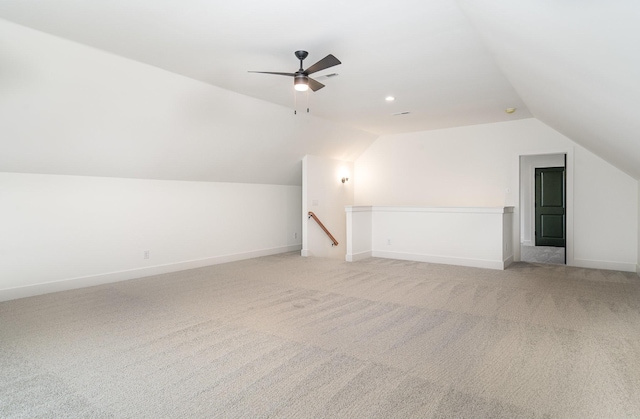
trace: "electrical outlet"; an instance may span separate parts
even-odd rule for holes
[[[391,245],[391,239],[389,239],[391,238],[387,239],[387,245]]]
[[[297,239],[298,235],[296,231],[294,234],[294,239]]]
[[[150,252],[149,250],[145,250],[143,256],[144,259],[149,259],[150,257]]]

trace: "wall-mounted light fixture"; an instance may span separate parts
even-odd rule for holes
[[[350,170],[346,167],[341,167],[338,172],[338,179],[344,184],[349,181],[350,174]]]

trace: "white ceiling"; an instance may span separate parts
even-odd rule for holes
[[[17,23],[158,67],[240,93],[292,108],[296,105],[291,78],[279,76],[252,74],[247,70],[295,72],[299,64],[293,53],[300,48],[310,52],[305,68],[331,52],[344,64],[317,74],[326,87],[307,98],[312,114],[376,134],[396,133],[524,118],[531,116],[514,89],[495,63],[454,0],[347,1],[327,0],[320,2],[308,2],[239,0],[228,2],[205,0],[121,0],[99,1],[65,0],[5,0],[0,3],[0,17]],[[297,101],[300,108],[306,108],[307,94],[298,94]],[[518,112],[512,116],[504,113],[506,107],[518,107]],[[324,80],[321,75],[337,72],[339,77]],[[384,101],[388,94],[398,98],[392,105]],[[400,111],[411,111],[407,116],[391,116]]]
[[[378,135],[504,121],[534,116],[608,160],[636,178],[640,178],[639,102],[640,94],[640,61],[637,49],[640,44],[640,1],[556,1],[524,0],[506,3],[495,0],[457,0],[338,1],[308,2],[239,0],[228,2],[205,0],[121,0],[99,1],[65,0],[0,0],[0,18],[227,89],[290,108],[310,108],[313,115]],[[293,72],[299,67],[293,52],[299,49],[310,51],[305,67],[332,53],[344,63],[316,75],[327,87],[317,92],[294,95],[291,78],[248,73],[248,70]],[[507,106],[519,109],[513,115],[503,112]],[[340,76],[324,80],[322,75],[336,72]],[[388,94],[398,98],[392,104],[384,101]],[[404,116],[391,116],[404,110],[412,113]]]

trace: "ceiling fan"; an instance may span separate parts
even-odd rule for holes
[[[323,84],[309,77],[310,74],[341,64],[341,62],[334,56],[330,54],[305,70],[303,70],[303,60],[308,56],[308,52],[300,50],[294,53],[300,62],[300,69],[294,73],[276,72],[248,71],[254,73],[270,74],[288,76],[294,77],[294,88],[298,91],[306,91],[310,88],[314,92],[324,87]]]

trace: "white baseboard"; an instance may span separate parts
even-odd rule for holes
[[[514,262],[514,258],[513,256],[509,256],[506,260],[503,261],[503,269],[505,269],[509,266]]]
[[[468,258],[448,257],[424,254],[416,254],[385,251],[377,251],[374,250],[371,256],[375,257],[423,262],[444,264],[492,269],[503,270],[505,265],[506,261],[496,260],[470,259]]]
[[[523,241],[522,241],[521,245],[526,246],[535,246],[533,242],[530,240],[525,240]]]
[[[632,263],[617,262],[605,261],[592,260],[574,259],[571,266],[596,269],[611,270],[621,271],[628,272],[637,272],[638,266]]]
[[[352,254],[346,254],[344,259],[348,262],[353,262],[373,257],[372,256],[372,252],[370,251],[366,251],[368,252],[363,252]]]
[[[122,281],[201,267],[272,255],[300,250],[302,245],[291,245],[241,253],[217,256],[202,259],[186,261],[169,264],[108,273],[68,279],[0,290],[0,302],[50,293]]]
[[[309,249],[301,249],[301,256],[304,257],[308,257],[310,254],[311,253],[307,250]]]
[[[640,277],[640,265],[636,265],[636,272],[639,277]]]

